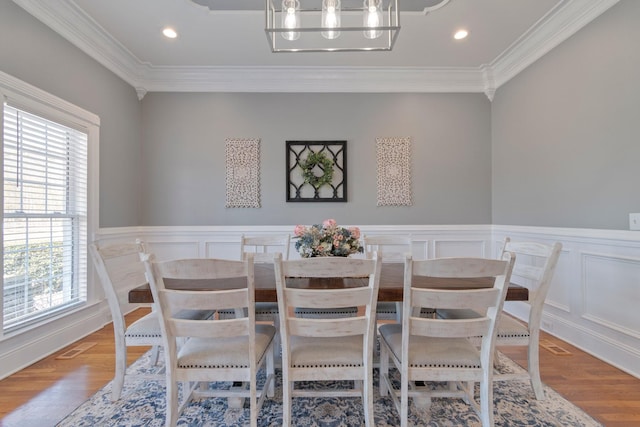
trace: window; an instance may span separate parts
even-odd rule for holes
[[[2,303],[3,309],[2,330],[5,334],[48,319],[83,305],[87,300],[87,239],[89,227],[88,169],[89,163],[89,143],[94,131],[71,119],[65,114],[30,101],[5,96],[2,113],[3,231],[3,284]]]

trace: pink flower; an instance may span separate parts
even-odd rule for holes
[[[353,238],[358,239],[360,238],[360,229],[357,227],[351,227],[350,226],[349,231],[352,235]]]
[[[294,234],[299,237],[304,235],[307,231],[307,227],[302,225],[296,225],[295,229],[294,230]]]
[[[337,222],[333,219],[327,219],[323,221],[323,227],[326,228],[332,228],[336,226],[337,224]]]

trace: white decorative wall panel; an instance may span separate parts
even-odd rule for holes
[[[376,138],[377,156],[377,206],[408,206],[412,205],[411,182],[411,138]]]
[[[584,317],[592,321],[640,339],[640,312],[639,308],[640,296],[640,259],[617,257],[592,253],[582,253],[582,259],[584,275]]]
[[[226,202],[225,206],[228,208],[260,208],[259,179],[260,172],[259,167],[259,153],[260,139],[226,139],[225,151],[226,159]]]

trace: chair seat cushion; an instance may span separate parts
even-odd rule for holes
[[[278,314],[278,304],[270,302],[255,302],[255,321],[274,321]],[[223,320],[236,318],[235,310],[230,309],[228,310],[218,310],[219,319]],[[244,307],[244,316],[247,316],[247,311]]]
[[[179,368],[245,368],[249,366],[249,340],[247,336],[242,337],[224,338],[191,338],[179,349],[177,357],[177,364]],[[271,325],[260,324],[256,325],[255,348],[259,360],[263,357],[275,334],[275,327]]]
[[[517,339],[528,338],[530,335],[527,325],[524,324],[510,316],[502,313],[498,320],[498,326],[497,337],[499,341],[502,340],[512,338]],[[472,310],[468,309],[446,310],[439,310],[437,312],[438,317],[450,319],[452,318],[463,319],[478,317],[480,315]]]
[[[357,336],[329,337],[325,338],[293,336],[290,338],[291,354],[291,359],[290,363],[292,367],[308,367],[312,366],[327,367],[354,367],[363,366],[363,340],[362,336]]]
[[[155,312],[151,312],[129,325],[125,333],[125,337],[130,338],[161,338],[161,331],[158,317]]]
[[[409,353],[409,366],[416,367],[422,367],[457,368],[461,367],[468,368],[480,368],[481,366],[479,349],[466,338],[453,338],[419,337],[415,336],[410,338]],[[386,324],[379,327],[380,336],[389,347],[394,356],[401,361],[402,341],[402,325],[398,324]]]
[[[503,314],[500,315],[498,326],[498,331],[497,336],[500,340],[504,339],[515,338],[528,338],[530,334],[527,326],[510,316]]]

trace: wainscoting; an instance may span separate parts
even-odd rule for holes
[[[629,373],[640,378],[640,239],[640,233],[629,231],[507,226],[475,225],[437,226],[417,225],[413,226],[361,226],[362,234],[410,234],[414,240],[413,255],[416,259],[455,256],[495,257],[503,239],[508,236],[514,240],[532,240],[550,243],[558,240],[564,245],[546,305],[542,326],[544,330]],[[240,235],[261,235],[293,233],[293,226],[278,226],[143,227],[101,229],[95,239],[118,241],[142,238],[158,259],[190,257],[212,257],[240,259]],[[99,307],[86,314],[87,318],[95,321],[85,323],[85,331],[78,330],[81,319],[74,319],[74,329],[69,324],[49,325],[48,335],[60,334],[60,330],[72,330],[78,335],[44,345],[42,339],[24,340],[17,347],[0,353],[1,378],[67,345],[77,339],[92,332],[109,321],[109,312],[94,274],[90,284],[90,296]],[[507,302],[505,310],[523,319],[527,318],[527,307],[525,303]],[[126,305],[126,290],[122,290],[121,299]],[[292,242],[291,257],[297,256]],[[97,327],[95,318],[102,320]]]

